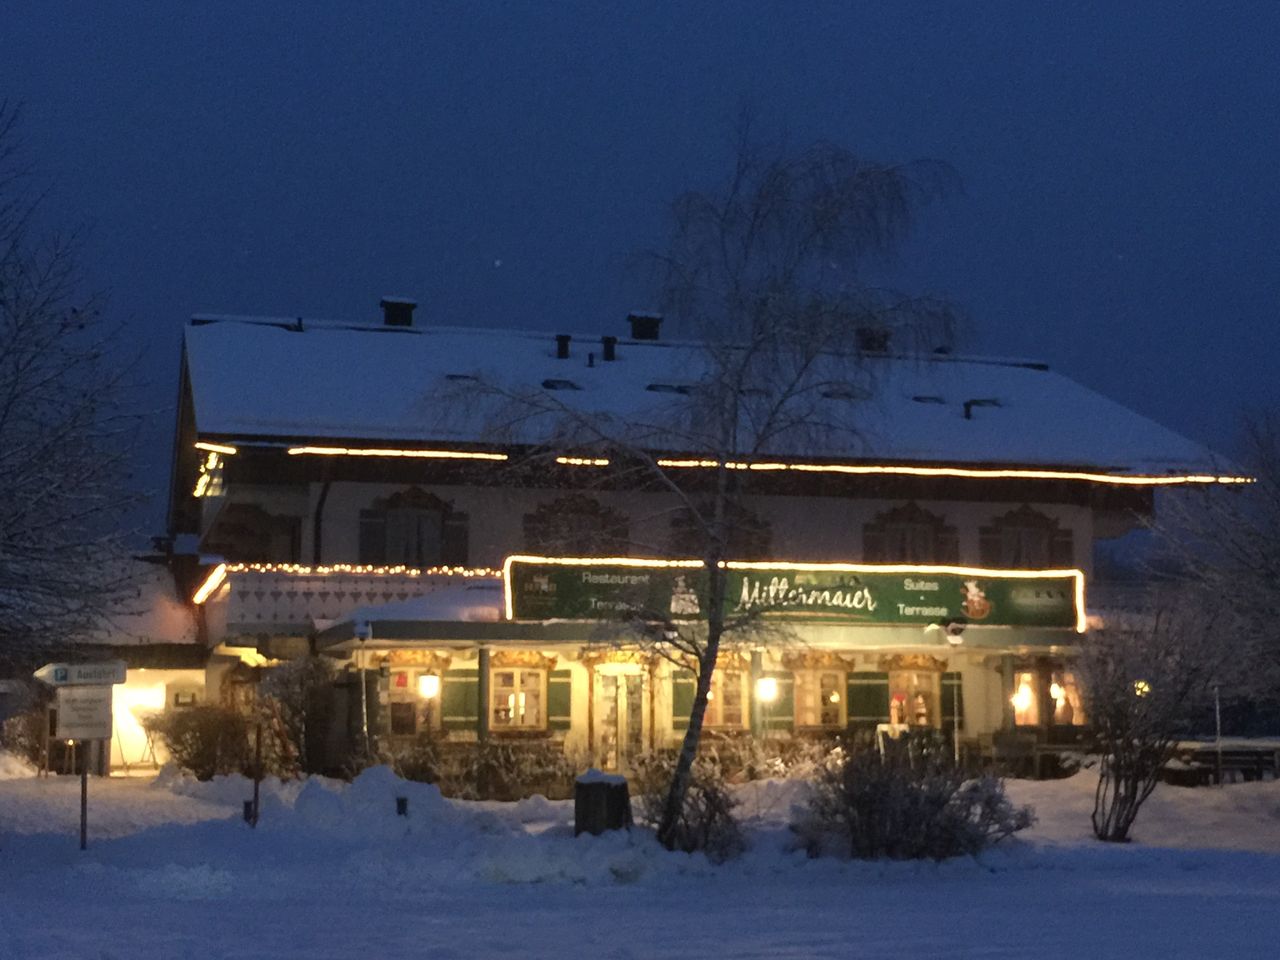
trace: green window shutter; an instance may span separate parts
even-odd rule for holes
[[[760,712],[764,728],[759,732],[764,735],[780,731],[791,731],[794,727],[794,691],[795,683],[793,673],[784,671],[766,671],[760,676],[776,680],[778,691],[776,699],[770,703],[762,703]],[[754,688],[751,695],[755,696]]]
[[[549,729],[555,731],[568,731],[571,727],[572,676],[570,669],[552,670],[548,675],[547,698],[547,716]]]
[[[696,680],[693,672],[689,670],[678,669],[673,671],[671,675],[672,693],[672,728],[677,731],[683,731],[687,730],[696,692]]]
[[[868,726],[889,721],[889,678],[886,672],[850,672],[847,678],[847,718],[850,726]]]
[[[444,730],[474,730],[478,729],[479,713],[479,673],[477,669],[447,670],[442,676],[441,691],[441,725]]]
[[[941,718],[944,731],[949,731],[955,728],[964,729],[964,706],[960,672],[943,672],[941,680]]]

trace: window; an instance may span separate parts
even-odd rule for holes
[[[1053,671],[1049,692],[1054,703],[1053,724],[1063,726],[1086,726],[1087,722],[1077,681],[1073,673],[1068,670]]]
[[[206,535],[202,547],[205,552],[217,554],[229,561],[252,562],[296,562],[300,559],[301,521],[299,517],[270,514],[255,503],[228,503],[218,515],[214,525]]]
[[[546,725],[543,706],[545,699],[546,671],[539,669],[499,669],[491,672],[491,726],[495,729],[543,729]]]
[[[764,560],[768,558],[771,539],[771,529],[769,523],[744,507],[732,506],[725,524],[727,533],[727,558],[737,560]],[[689,510],[685,509],[677,513],[671,520],[671,550],[674,555],[685,557],[699,557],[704,555],[706,550],[706,534],[703,527]],[[710,505],[704,505],[699,508],[702,517],[710,516]]]
[[[932,670],[892,670],[889,674],[890,700],[890,723],[924,727],[935,727],[940,725],[940,688],[941,672]]]
[[[1019,671],[1014,674],[1013,694],[1011,700],[1014,711],[1014,721],[1016,725],[1037,725],[1041,722],[1040,709],[1040,697],[1037,689],[1039,684],[1037,674],[1032,671]]]
[[[359,562],[365,564],[402,564],[415,567],[439,565],[466,565],[468,549],[468,515],[453,510],[450,504],[416,487],[375,501],[371,507],[360,511],[359,546]]]
[[[863,526],[864,558],[868,562],[907,563],[957,563],[959,559],[958,537],[954,527],[946,524],[942,518],[912,503],[879,514],[873,521]]]
[[[440,693],[440,675],[433,671],[393,670],[390,675],[388,703],[389,729],[392,736],[413,736],[421,730],[429,730],[436,726],[438,713],[437,704]]]
[[[627,555],[629,546],[629,525],[624,515],[601,504],[593,498],[580,494],[570,494],[540,505],[523,519],[525,548],[531,552],[581,556],[602,556]]]
[[[995,519],[979,530],[980,556],[982,565],[1015,568],[1071,567],[1074,561],[1073,537],[1070,529],[1063,529],[1057,522],[1026,504]]]
[[[739,669],[725,669],[717,668],[713,673],[704,720],[705,726],[714,727],[741,728],[745,726],[746,718],[746,686],[748,678],[747,671]]]
[[[846,706],[844,700],[845,677],[842,672],[822,670],[800,670],[795,672],[795,724],[802,727],[843,727]]]

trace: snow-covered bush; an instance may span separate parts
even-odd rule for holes
[[[729,791],[718,759],[714,756],[698,757],[693,766],[690,783],[672,835],[672,848],[689,852],[702,851],[711,860],[718,863],[735,857],[745,849],[745,837],[732,809],[738,804]],[[661,824],[668,790],[675,771],[676,756],[666,753],[644,754],[635,761],[631,784],[641,823],[656,828]]]
[[[752,736],[726,736],[722,734],[704,734],[700,752],[702,756],[715,761],[724,779],[731,783],[768,779],[810,778],[835,745],[834,738],[814,739],[800,736],[765,740]]]
[[[47,709],[42,704],[16,714],[6,719],[0,726],[0,748],[38,766],[42,763],[45,740],[44,732],[48,717]]]
[[[1005,794],[1002,780],[989,776],[969,778],[952,763],[949,748],[938,738],[922,737],[887,741],[884,751],[835,749],[816,776],[807,809],[793,828],[810,855],[839,851],[859,859],[941,859],[977,853],[1035,822],[1031,807],[1015,807]]]
[[[219,774],[242,773],[249,771],[253,758],[250,749],[248,722],[245,716],[234,709],[211,705],[201,705],[160,714],[146,721],[147,728],[162,740],[173,762],[200,780],[208,780]]]
[[[392,748],[387,761],[397,774],[407,780],[437,785],[445,795],[456,798],[513,801],[539,794],[552,800],[572,797],[574,778],[587,764],[565,754],[560,742],[536,740],[491,740],[484,743],[453,743],[438,739],[430,734],[421,734],[409,743]]]

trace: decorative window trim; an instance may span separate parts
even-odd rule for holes
[[[863,557],[866,562],[955,564],[959,562],[959,540],[956,527],[947,523],[944,517],[922,508],[916,502],[912,501],[878,514],[863,526]],[[927,530],[930,542],[927,549],[916,552],[915,533]],[[907,545],[899,550],[898,545],[889,543],[890,533],[906,533]]]
[[[1073,531],[1052,517],[1034,508],[1029,504],[1022,505],[994,518],[979,528],[979,559],[982,564],[988,566],[1017,567],[1074,566],[1075,547]],[[1045,537],[1043,557],[1008,556],[1005,547],[1007,542],[1006,533],[1014,531],[1041,534]]]

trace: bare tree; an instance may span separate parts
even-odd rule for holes
[[[956,190],[956,176],[945,164],[924,161],[900,165],[869,164],[843,148],[821,143],[796,152],[761,147],[745,124],[740,132],[732,174],[718,190],[682,194],[671,206],[671,237],[665,249],[645,256],[656,272],[659,306],[687,342],[670,353],[672,391],[665,401],[611,415],[588,409],[559,391],[513,389],[507,379],[478,373],[490,431],[515,442],[533,440],[547,449],[592,451],[611,460],[610,483],[662,494],[685,528],[683,556],[700,561],[701,618],[694,623],[665,611],[631,609],[625,615],[640,642],[697,674],[693,707],[657,834],[671,847],[703,731],[712,676],[722,648],[731,641],[760,643],[761,630],[778,630],[761,618],[762,610],[737,608],[727,595],[726,561],[735,559],[744,514],[759,474],[746,465],[765,457],[862,453],[861,408],[876,393],[869,356],[950,344],[957,311],[941,300],[900,295],[864,284],[859,271],[870,257],[889,255],[908,232],[920,206]],[[651,556],[670,555],[671,544],[647,544],[641,550]],[[468,402],[454,406],[476,416],[475,388]],[[693,456],[686,467],[673,466],[670,457]]]
[[[137,420],[124,411],[123,368],[110,349],[113,331],[103,326],[101,298],[79,294],[75,239],[40,233],[36,227],[39,203],[29,190],[30,172],[22,165],[17,137],[19,110],[0,102],[0,657],[22,657],[40,648],[65,643],[101,620],[109,605],[129,584],[119,524],[133,500],[122,481]]]
[[[1274,700],[1280,683],[1280,630],[1274,612],[1280,605],[1280,412],[1259,412],[1244,418],[1242,452],[1243,466],[1256,482],[1187,492],[1168,497],[1163,510],[1164,518],[1155,529],[1161,558],[1187,590],[1198,592],[1206,603],[1223,605],[1242,623],[1231,641],[1238,660],[1249,665],[1248,671],[1237,677],[1231,688],[1239,696]]]
[[[1196,594],[1188,594],[1176,585],[1164,585],[1151,593],[1146,604],[1091,634],[1083,641],[1077,667],[1081,676],[1086,710],[1102,756],[1092,818],[1095,835],[1103,841],[1126,842],[1140,808],[1156,787],[1162,769],[1171,758],[1178,738],[1191,732],[1206,713],[1216,685],[1237,669],[1237,661],[1221,640],[1230,630],[1226,608],[1205,608]]]

